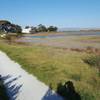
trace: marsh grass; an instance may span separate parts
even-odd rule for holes
[[[99,100],[100,98],[100,79],[98,75],[97,70],[95,67],[91,67],[86,63],[82,60],[85,59],[92,54],[83,52],[67,51],[62,49],[51,47],[38,46],[34,45],[30,46],[21,45],[17,44],[11,45],[3,43],[0,43],[0,50],[1,50],[7,53],[8,56],[13,60],[17,62],[22,65],[22,69],[23,68],[28,72],[34,75],[40,80],[44,82],[46,84],[52,84],[53,89],[55,89],[56,91],[57,85],[59,82],[63,82],[71,80],[75,85],[77,91],[81,94],[82,100]]]

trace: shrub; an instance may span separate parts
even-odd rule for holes
[[[100,72],[100,55],[94,55],[96,56],[92,56],[86,59],[84,59],[84,62],[90,65],[90,66],[97,67],[99,70]]]

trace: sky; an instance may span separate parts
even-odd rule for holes
[[[100,28],[100,0],[0,0],[0,20],[8,20],[12,22],[13,23],[18,24],[22,26],[26,26],[28,25],[35,26],[39,24],[43,24],[47,26],[53,25],[62,28],[96,28]]]

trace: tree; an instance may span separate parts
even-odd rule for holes
[[[22,31],[22,30],[21,26],[13,24],[8,21],[4,20],[1,20],[0,23],[0,31],[2,31],[8,33],[8,32],[15,33],[21,33]]]
[[[31,27],[31,29],[30,33],[33,34],[37,32],[37,28],[35,27]]]
[[[27,26],[24,28],[27,29],[31,27]]]
[[[0,25],[4,25],[11,24],[9,21],[5,20],[0,20]]]
[[[15,25],[15,29],[16,33],[21,33],[22,31],[22,30],[21,26],[17,25]]]
[[[57,27],[51,26],[49,26],[48,29],[49,32],[53,31],[56,32],[57,31]]]
[[[0,31],[7,32],[8,32],[8,30],[11,24],[9,21],[4,20],[0,20]]]
[[[47,28],[43,25],[41,24],[39,25],[38,26],[37,31],[40,32],[47,32]]]

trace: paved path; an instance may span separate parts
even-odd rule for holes
[[[23,70],[19,64],[13,61],[4,53],[0,51],[0,75],[2,75],[2,77],[4,80],[5,85],[7,88],[7,92],[8,90],[9,95],[11,98],[11,100],[62,100],[62,98],[55,93],[50,90],[46,85],[38,80],[37,79],[37,78]]]

